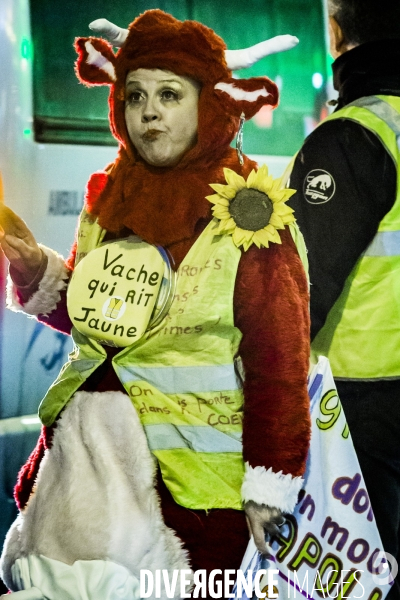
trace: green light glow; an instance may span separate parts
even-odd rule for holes
[[[21,57],[25,59],[30,60],[32,59],[32,46],[31,42],[27,38],[23,38],[21,44]]]
[[[27,137],[31,136],[32,132],[32,130],[28,128],[27,128],[23,130],[23,133],[24,137]]]

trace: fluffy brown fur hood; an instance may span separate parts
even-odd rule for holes
[[[109,99],[111,130],[120,143],[118,158],[103,177],[99,191],[99,176],[95,175],[89,183],[86,199],[88,211],[97,216],[102,227],[116,233],[127,227],[147,241],[167,246],[193,237],[204,221],[211,219],[211,205],[204,197],[212,192],[209,183],[224,183],[223,167],[227,167],[246,177],[256,165],[247,158],[242,167],[230,144],[238,131],[240,114],[250,119],[265,103],[275,107],[278,101],[278,91],[276,85],[266,77],[246,80],[234,80],[225,60],[226,44],[213,30],[195,21],[180,21],[160,10],[150,10],[136,18],[130,26],[128,36],[122,48],[114,55],[112,48],[106,41],[95,38],[80,38],[75,42],[79,56],[76,68],[79,79],[89,85],[110,84],[111,88]],[[143,161],[130,141],[125,122],[125,82],[128,72],[139,68],[164,69],[201,82],[198,110],[198,141],[176,166],[167,168],[153,167]],[[107,79],[106,70],[94,67],[87,55],[87,44],[108,61],[116,76]],[[222,82],[230,86],[240,85],[246,99],[238,99],[215,86]],[[246,93],[259,89],[260,93],[246,97]]]

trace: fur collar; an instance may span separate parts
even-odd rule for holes
[[[108,231],[117,233],[126,227],[148,242],[166,247],[193,238],[211,218],[211,203],[204,197],[213,193],[209,183],[224,183],[223,167],[227,167],[246,177],[257,164],[246,157],[243,167],[240,166],[236,153],[232,148],[228,147],[220,158],[216,157],[214,161],[200,159],[186,166],[170,168],[155,168],[141,161],[131,161],[122,147],[118,158],[107,172],[94,174],[89,181],[86,197],[86,209],[98,219],[99,224]]]

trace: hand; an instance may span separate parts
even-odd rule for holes
[[[254,539],[255,544],[258,550],[262,555],[267,556],[271,554],[265,541],[265,534],[267,533],[271,537],[279,533],[279,527],[283,525],[285,521],[285,519],[280,509],[262,504],[258,504],[252,501],[245,502],[244,508],[248,525]]]
[[[0,245],[4,254],[12,266],[21,278],[21,284],[29,284],[34,278],[38,271],[42,261],[42,253],[32,233],[21,218],[9,208],[0,202]]]

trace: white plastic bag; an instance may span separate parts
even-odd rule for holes
[[[357,458],[343,411],[339,400],[328,360],[321,356],[309,379],[309,387],[312,433],[304,486],[293,515],[289,515],[278,539],[272,540],[272,556],[270,560],[261,559],[251,539],[241,566],[241,571],[266,569],[267,573],[261,580],[261,592],[268,581],[268,571],[279,570],[279,575],[273,573],[273,579],[278,580],[278,584],[271,585],[269,597],[275,596],[281,600],[288,598],[310,598],[317,600],[324,598],[361,598],[365,600],[384,600],[398,569],[393,557],[384,553]],[[236,597],[247,600],[246,592]]]

